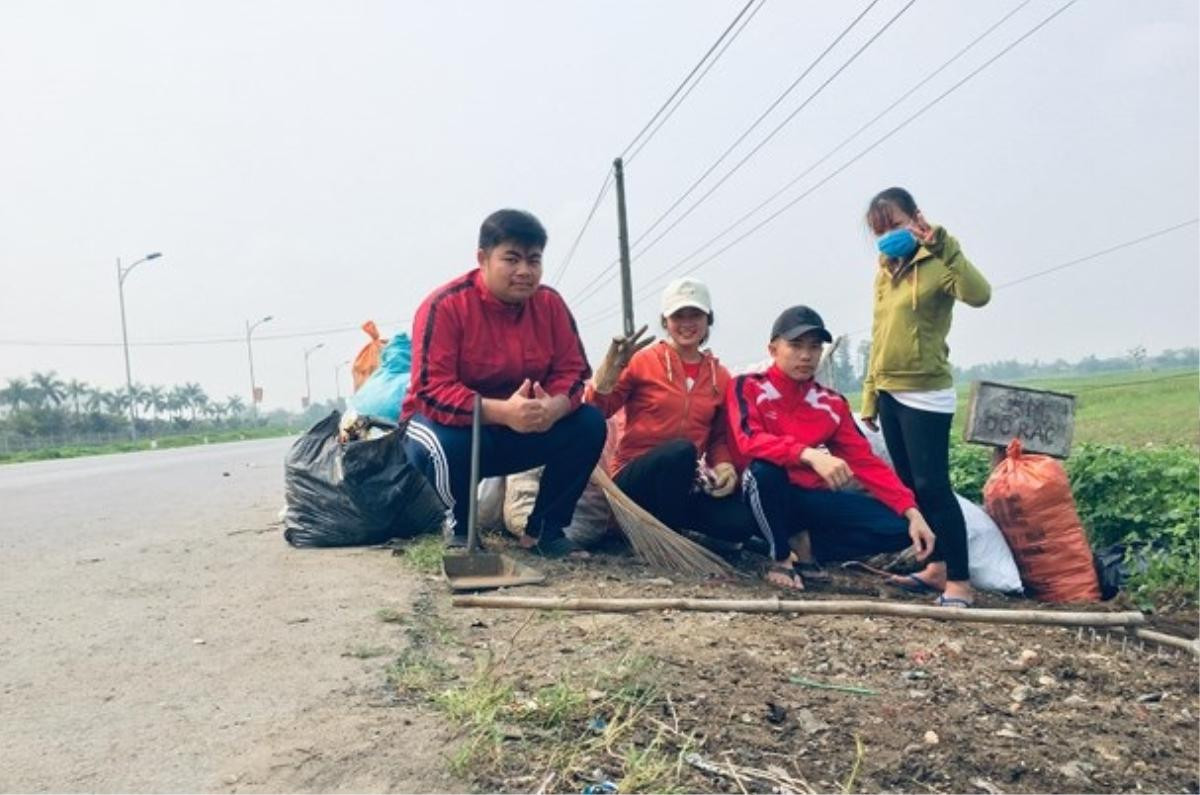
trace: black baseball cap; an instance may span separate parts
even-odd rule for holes
[[[818,331],[821,339],[827,343],[832,342],[832,336],[826,328],[822,319],[819,314],[807,306],[797,305],[784,310],[775,321],[771,333],[771,341],[781,337],[790,341],[794,340],[811,331]]]

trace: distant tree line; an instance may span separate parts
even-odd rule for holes
[[[1012,380],[1064,376],[1074,376],[1136,370],[1146,371],[1200,367],[1200,348],[1190,347],[1167,349],[1156,355],[1149,355],[1144,347],[1139,345],[1129,350],[1125,355],[1105,358],[1090,355],[1076,362],[1069,362],[1061,358],[1050,362],[1039,361],[1025,362],[1012,359],[954,369],[955,380],[960,383],[975,380]],[[844,338],[833,353],[826,378],[831,386],[843,392],[852,393],[860,390],[870,354],[870,342],[863,339],[852,353],[848,338]]]
[[[108,390],[74,379],[64,381],[53,371],[31,373],[29,378],[9,378],[0,391],[0,432],[26,437],[116,433],[129,430],[129,406],[133,402],[140,432],[149,434],[210,428],[235,428],[250,422],[245,402],[240,396],[232,395],[223,400],[213,400],[198,383],[188,383],[171,387],[134,385],[132,391],[124,388]]]

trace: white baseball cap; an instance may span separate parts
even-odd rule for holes
[[[690,307],[699,309],[708,314],[712,314],[711,300],[708,288],[701,282],[686,278],[673,280],[665,289],[662,298],[662,316],[668,317],[681,309]]]

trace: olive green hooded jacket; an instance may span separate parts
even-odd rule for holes
[[[952,386],[953,382],[946,339],[950,329],[954,302],[958,300],[979,308],[989,301],[992,287],[964,256],[957,240],[939,226],[935,228],[933,242],[919,247],[912,259],[893,272],[891,259],[880,254],[878,272],[875,279],[872,341],[866,377],[863,384],[861,415],[868,418],[876,417],[878,391],[921,391],[942,389]]]

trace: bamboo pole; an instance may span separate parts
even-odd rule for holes
[[[453,597],[453,606],[460,607],[586,611],[623,613],[664,610],[711,612],[782,613],[806,615],[844,615],[889,616],[959,622],[1095,627],[1137,627],[1145,623],[1145,616],[1138,611],[1115,612],[1070,612],[1049,610],[967,609],[858,600],[742,600],[675,598],[592,598],[493,596],[462,595]]]
[[[1136,637],[1162,645],[1187,651],[1200,658],[1200,639],[1190,639],[1137,627],[1131,630]]]

